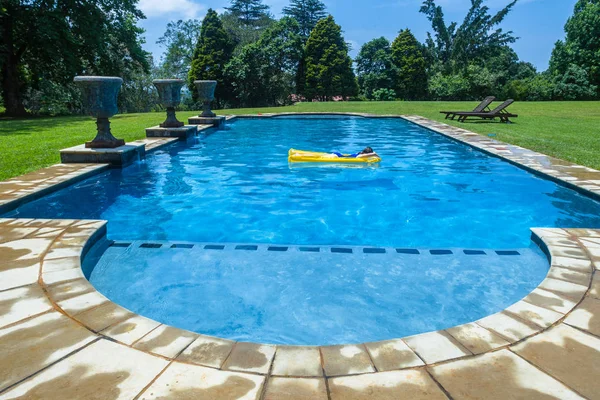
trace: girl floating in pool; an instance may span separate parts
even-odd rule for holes
[[[377,153],[375,153],[371,147],[367,147],[360,152],[346,155],[338,152],[334,152],[330,153],[332,156],[342,158],[362,158],[375,157],[379,157]]]

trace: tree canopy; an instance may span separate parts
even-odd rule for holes
[[[424,0],[420,10],[432,24],[435,40],[429,32],[426,43],[433,61],[441,63],[446,67],[457,69],[464,68],[470,63],[484,60],[497,54],[498,49],[516,41],[511,31],[505,33],[499,26],[518,0],[514,0],[495,14],[491,15],[488,7],[483,5],[484,0],[471,0],[471,6],[460,27],[456,22],[446,25],[442,7],[437,5],[435,0]]]
[[[579,0],[575,5],[573,15],[568,20],[565,26],[566,37],[564,41],[557,41],[550,62],[550,71],[556,76],[561,76],[570,71],[569,75],[574,76],[581,75],[581,72],[571,66],[576,66],[583,70],[587,80],[599,90],[600,86],[600,0]],[[600,91],[596,91],[596,96],[600,98]],[[584,77],[580,76],[578,81]]]
[[[291,0],[289,6],[283,8],[284,15],[294,18],[298,22],[301,36],[306,39],[307,39],[319,20],[324,18],[327,16],[325,4],[319,0]]]
[[[217,80],[219,84],[216,91],[215,96],[218,102],[229,99],[231,95],[231,90],[229,85],[224,79],[224,71],[225,67],[232,57],[234,45],[225,29],[217,13],[213,10],[209,9],[202,23],[200,35],[193,54],[193,59],[188,76],[188,83],[189,89],[195,101],[197,95],[194,83],[195,80]]]
[[[62,85],[69,83],[78,74],[118,75],[127,78],[136,70],[149,70],[148,54],[141,48],[143,31],[136,23],[145,16],[136,7],[137,0],[110,0],[104,1],[58,0],[52,1],[32,0],[28,1],[12,0],[3,0],[0,15],[0,57],[3,101],[8,115],[18,116],[26,114],[24,95],[27,90],[51,83]]]
[[[226,68],[226,76],[233,86],[237,105],[245,107],[252,107],[270,105],[283,105],[290,102],[290,96],[294,91],[295,76],[302,53],[302,39],[299,33],[300,28],[296,20],[285,16],[266,30],[257,42],[247,45],[231,61]]]
[[[169,22],[166,30],[163,36],[156,42],[166,48],[158,74],[165,78],[169,78],[176,77],[182,79],[186,79],[192,62],[195,45],[198,39],[198,32],[200,32],[202,24],[199,20],[192,19],[190,20],[179,20],[175,22]]]
[[[390,43],[384,36],[373,40],[363,44],[355,61],[358,83],[361,89],[361,95],[369,99],[374,99],[374,93],[380,89],[388,89],[393,90],[396,80],[396,70],[391,58],[392,55]]]
[[[271,18],[268,5],[263,4],[262,0],[231,0],[231,6],[225,8],[232,16],[236,18],[244,25],[248,27],[253,27],[262,26],[261,22],[266,18]]]
[[[401,98],[407,100],[416,100],[425,98],[427,93],[427,85],[428,81],[425,58],[422,45],[416,39],[409,29],[401,30],[398,36],[394,41],[391,48],[391,60],[395,67],[396,77],[396,94]]]
[[[308,99],[332,100],[335,96],[348,97],[357,95],[358,87],[352,67],[352,61],[348,54],[349,48],[342,36],[341,27],[335,23],[334,19],[331,15],[326,18],[321,19],[311,33],[306,45],[304,59],[304,67],[307,72],[302,94]]]

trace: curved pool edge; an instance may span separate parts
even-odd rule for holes
[[[208,376],[215,380],[242,379],[252,383],[259,394],[272,387],[298,387],[300,391],[328,389],[331,396],[333,386],[370,385],[392,375],[402,377],[409,371],[419,377],[426,386],[433,380],[444,388],[444,378],[436,378],[436,371],[446,371],[454,365],[483,364],[492,369],[498,356],[525,358],[529,363],[538,364],[540,355],[529,356],[527,351],[557,334],[583,334],[600,343],[597,320],[600,316],[600,284],[596,270],[600,268],[600,230],[572,229],[533,229],[534,239],[542,242],[551,262],[547,278],[529,295],[505,310],[474,322],[445,330],[382,342],[324,347],[278,346],[237,342],[200,335],[164,325],[133,313],[105,298],[85,278],[81,269],[82,255],[96,242],[105,238],[106,221],[26,220],[0,220],[0,246],[13,250],[15,260],[3,256],[1,282],[15,282],[16,287],[0,287],[0,304],[10,301],[9,313],[0,317],[0,343],[5,331],[33,324],[51,315],[62,321],[61,339],[47,344],[55,347],[52,353],[69,350],[69,357],[58,359],[58,365],[66,364],[78,354],[96,350],[98,360],[86,361],[91,369],[101,368],[106,359],[134,358],[146,361],[132,366],[132,376],[144,372],[152,365],[164,365],[138,391],[169,377],[169,371],[183,370]],[[16,391],[43,377],[44,373],[19,384],[21,380],[48,367],[44,359],[10,383],[0,380],[0,394],[9,389]],[[29,341],[17,341],[11,345],[26,353],[32,345]],[[69,338],[85,336],[75,349]],[[41,324],[39,335],[48,335]],[[24,260],[31,260],[30,267],[23,267]],[[592,373],[581,366],[581,374]],[[564,376],[557,380],[564,383]]]

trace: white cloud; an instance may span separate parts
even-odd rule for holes
[[[206,8],[206,6],[195,2],[191,0],[140,0],[138,7],[142,10],[148,18],[164,16],[184,18],[187,19],[198,18]]]

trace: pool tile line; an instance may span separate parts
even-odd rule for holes
[[[403,249],[392,247],[373,247],[351,246],[346,247],[330,246],[301,246],[278,244],[226,243],[223,244],[205,243],[160,241],[148,242],[139,241],[131,242],[121,242],[115,241],[110,243],[109,247],[120,248],[126,249],[133,245],[137,248],[146,249],[203,250],[228,250],[268,252],[281,252],[296,251],[306,253],[319,253],[324,251],[334,254],[354,254],[377,255],[390,254],[413,255],[445,255],[462,254],[470,256],[479,256],[483,255],[492,256],[518,256],[522,254],[516,250],[500,250],[456,249],[426,249],[422,248],[416,249]]]

